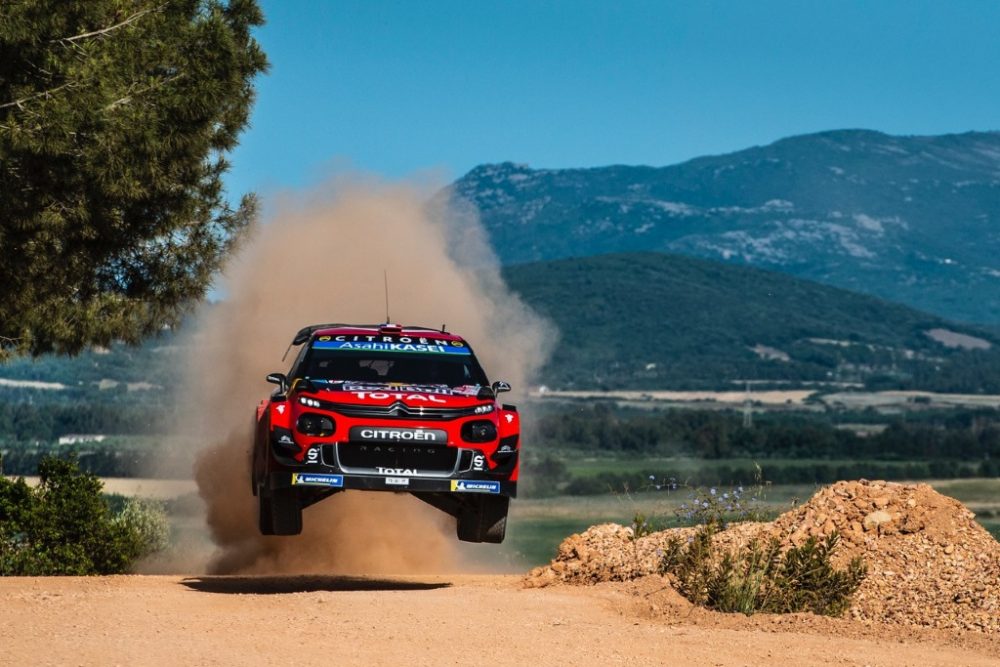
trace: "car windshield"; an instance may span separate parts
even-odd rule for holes
[[[384,383],[399,383],[419,385],[446,385],[452,387],[471,385],[487,385],[488,381],[481,368],[470,354],[459,358],[436,354],[428,354],[344,351],[311,348],[296,375],[313,379]]]

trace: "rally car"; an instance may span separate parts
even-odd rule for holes
[[[516,406],[499,403],[498,395],[511,389],[506,382],[489,382],[467,341],[445,330],[392,324],[373,325],[323,324],[304,327],[295,335],[289,348],[300,346],[289,372],[268,374],[267,381],[278,386],[272,395],[257,406],[252,464],[252,488],[258,500],[260,532],[265,535],[294,535],[302,532],[302,509],[343,490],[406,492],[457,518],[457,537],[463,541],[500,543],[504,538],[509,501],[516,494],[519,465],[519,418]]]

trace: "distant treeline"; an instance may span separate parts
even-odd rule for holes
[[[21,441],[53,441],[64,435],[75,434],[139,435],[156,433],[163,420],[162,410],[158,405],[125,404],[117,405],[93,402],[82,402],[65,405],[38,405],[31,403],[18,402],[14,403],[0,403],[0,437]]]
[[[1000,460],[987,460],[971,463],[954,461],[902,462],[861,461],[852,463],[819,462],[805,463],[775,462],[761,461],[759,470],[753,465],[723,465],[691,471],[673,478],[679,486],[690,487],[720,485],[724,486],[751,485],[762,479],[770,484],[825,484],[847,479],[911,480],[986,477],[1000,476]],[[604,472],[591,476],[573,476],[564,469],[560,475],[536,478],[530,469],[526,471],[524,489],[529,496],[543,496],[558,493],[569,495],[594,495],[612,492],[666,491],[669,487],[670,469],[651,469],[625,473]],[[552,469],[552,459],[542,462],[540,467]]]
[[[1000,411],[991,409],[967,410],[913,414],[892,419],[881,433],[865,435],[838,426],[824,416],[808,417],[776,413],[756,415],[752,426],[744,427],[741,414],[732,411],[676,410],[638,414],[622,414],[605,404],[571,411],[545,414],[535,424],[533,438],[545,449],[566,449],[638,455],[648,454],[709,459],[747,458],[762,459],[836,459],[897,461],[952,460],[977,462],[988,459],[1000,459]]]
[[[69,454],[76,455],[81,470],[103,477],[156,477],[181,479],[190,477],[192,469],[192,459],[190,451],[145,447],[139,448],[104,443],[75,446],[60,446],[51,444],[33,445],[21,443],[5,445],[0,444],[0,471],[5,475],[31,476],[36,474],[39,465],[46,456],[63,458]]]

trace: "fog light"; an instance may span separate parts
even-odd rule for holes
[[[332,435],[335,429],[335,424],[332,418],[325,415],[310,413],[300,415],[296,423],[297,430],[303,434],[320,437],[324,437]]]
[[[496,439],[497,435],[497,430],[495,425],[491,421],[481,420],[476,421],[470,421],[463,425],[461,431],[463,439],[468,442],[487,442]]]

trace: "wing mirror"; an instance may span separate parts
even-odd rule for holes
[[[511,391],[511,386],[508,382],[504,381],[497,381],[492,384],[492,389],[495,394]]]
[[[274,373],[271,373],[266,376],[266,382],[278,385],[279,389],[279,392],[283,394],[287,392],[288,384],[286,375],[283,373],[278,372]]]

